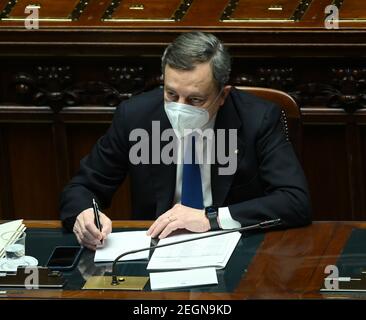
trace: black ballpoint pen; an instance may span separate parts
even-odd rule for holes
[[[93,201],[94,220],[95,224],[99,231],[102,232],[102,227],[100,221],[99,213],[99,209],[97,204],[94,198],[93,197],[92,203]],[[100,240],[101,244],[103,243],[103,240]]]

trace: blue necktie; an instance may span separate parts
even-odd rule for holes
[[[193,208],[200,209],[204,209],[203,199],[202,184],[200,168],[199,163],[196,163],[195,144],[195,136],[190,137],[186,147],[183,164],[182,190],[181,199],[181,204]]]

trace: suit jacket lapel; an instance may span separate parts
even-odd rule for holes
[[[218,111],[215,124],[216,144],[215,161],[211,168],[211,185],[213,205],[219,207],[223,206],[229,190],[232,184],[235,174],[225,175],[219,175],[219,169],[227,167],[229,164],[222,164],[218,163],[217,155],[220,147],[222,152],[223,145],[217,145],[217,129],[225,129],[225,156],[231,155],[236,158],[238,166],[244,154],[245,144],[240,138],[239,134],[237,134],[237,147],[233,150],[229,150],[229,129],[237,129],[237,133],[238,133],[242,125],[232,98],[232,94],[229,94],[223,106]]]

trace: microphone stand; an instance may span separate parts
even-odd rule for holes
[[[125,256],[136,253],[149,250],[153,250],[157,248],[161,248],[173,245],[199,240],[222,235],[235,232],[250,231],[260,229],[266,229],[271,228],[277,226],[281,224],[281,219],[275,219],[266,221],[253,225],[227,230],[213,234],[198,237],[186,240],[183,240],[161,245],[157,245],[139,249],[130,251],[123,253],[116,258],[113,262],[112,267],[112,277],[91,277],[99,279],[94,279],[93,278],[88,285],[89,279],[83,289],[118,289],[116,290],[125,289],[133,289],[130,287],[126,287],[122,288],[117,286],[126,281],[127,277],[120,277],[116,275],[116,266],[120,259]],[[148,279],[147,277],[143,277],[145,281],[143,282],[143,286],[138,288],[142,290]],[[111,279],[110,284],[106,283],[106,278]],[[101,283],[99,278],[104,278],[103,279],[103,286]],[[128,277],[130,278],[134,278],[135,281],[139,277]],[[99,280],[97,283],[93,280]],[[95,282],[92,284],[91,282]]]

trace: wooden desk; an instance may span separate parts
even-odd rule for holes
[[[228,300],[251,299],[318,299],[336,297],[332,295],[323,295],[318,292],[325,278],[324,270],[327,265],[335,264],[353,228],[366,228],[366,223],[356,222],[315,222],[310,227],[268,232],[264,240],[248,268],[248,272],[243,277],[233,293],[163,292],[94,291],[32,290],[19,290],[8,294],[8,298],[75,299],[160,299],[168,300],[172,299],[191,300],[201,299]],[[27,228],[58,228],[61,224],[57,221],[26,221]],[[139,228],[149,226],[151,222],[145,221],[115,221],[113,227]],[[336,294],[338,298],[348,296]]]

